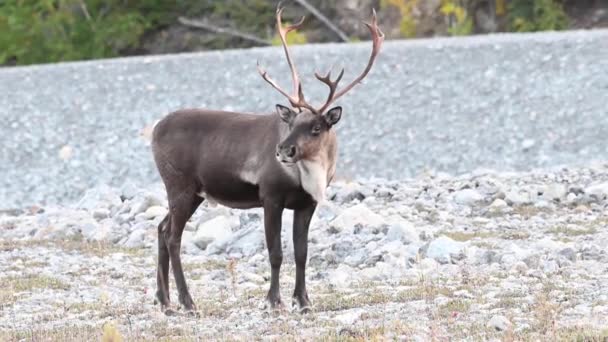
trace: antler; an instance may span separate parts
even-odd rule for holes
[[[335,93],[338,84],[342,77],[344,72],[344,67],[341,71],[336,80],[332,82],[330,79],[331,70],[324,78],[315,73],[315,75],[319,80],[328,85],[330,92],[326,103],[317,111],[322,114],[329,106],[332,103],[352,89],[357,84],[369,73],[384,40],[384,34],[378,26],[375,9],[373,9],[372,21],[371,24],[363,22],[368,28],[372,36],[373,47],[368,63],[361,75],[360,75],[348,85],[337,93]]]
[[[357,84],[368,74],[379,52],[385,36],[377,24],[376,12],[374,8],[371,23],[364,23],[370,31],[372,38],[373,45],[371,54],[367,65],[363,72],[354,80],[344,88],[336,93],[337,87],[344,74],[344,67],[341,71],[337,78],[333,82],[331,79],[331,70],[324,77],[315,72],[315,77],[329,87],[329,93],[326,102],[322,105],[320,109],[316,109],[306,102],[296,68],[292,60],[287,46],[286,35],[290,32],[299,28],[303,24],[305,17],[302,17],[299,22],[285,28],[281,25],[281,16],[283,9],[279,3],[276,14],[277,27],[288,63],[292,74],[293,86],[293,94],[290,95],[279,86],[258,63],[258,71],[264,80],[288,99],[291,105],[295,108],[305,108],[314,113],[323,113],[329,106],[332,103],[352,89]]]
[[[315,112],[314,108],[306,102],[304,97],[301,83],[296,69],[291,58],[287,45],[286,36],[288,33],[301,27],[304,21],[305,17],[303,16],[298,23],[289,26],[285,28],[282,25],[281,20],[281,16],[283,9],[279,4],[276,11],[276,17],[277,27],[288,64],[292,73],[293,89],[293,94],[291,95],[282,89],[278,85],[258,63],[258,71],[264,80],[268,82],[269,84],[283,95],[288,98],[292,106],[296,108],[305,108]]]

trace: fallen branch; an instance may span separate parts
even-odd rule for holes
[[[299,4],[313,14],[316,18],[322,22],[331,30],[338,35],[341,40],[348,43],[349,39],[348,36],[341,30],[336,26],[326,17],[306,0],[294,0]]]
[[[232,29],[215,26],[202,21],[189,19],[183,17],[179,17],[178,20],[181,24],[187,26],[206,30],[220,34],[225,34],[229,35],[250,41],[263,45],[269,46],[273,44],[271,42],[255,36]]]

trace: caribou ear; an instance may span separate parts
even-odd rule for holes
[[[278,104],[277,103],[276,108],[277,113],[284,122],[289,123],[294,119],[297,114],[296,112],[287,107]]]
[[[333,126],[333,125],[337,124],[341,117],[342,109],[342,107],[338,106],[331,109],[326,113],[324,114],[324,118],[328,125]]]

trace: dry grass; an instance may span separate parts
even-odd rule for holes
[[[443,231],[438,234],[443,235],[448,237],[453,240],[457,241],[464,242],[475,239],[483,239],[497,237],[498,234],[494,232],[486,232],[482,231],[474,232],[455,232]]]
[[[599,231],[593,226],[586,226],[574,228],[566,226],[558,226],[546,231],[546,233],[562,236],[568,236],[573,237],[587,235],[595,234]]]
[[[89,242],[77,237],[64,240],[28,240],[24,241],[6,240],[0,240],[0,252],[5,251],[11,251],[16,249],[38,247],[57,248],[67,252],[76,252],[88,255],[94,255],[100,257],[115,253],[121,253],[136,256],[142,256],[146,254],[146,250],[142,248],[130,248],[117,246],[109,242],[100,241],[94,242]]]

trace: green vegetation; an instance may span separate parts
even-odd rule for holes
[[[508,13],[510,29],[517,32],[526,32],[550,30],[562,30],[567,28],[568,24],[568,18],[560,1],[556,0],[537,0],[533,1],[525,0],[511,0],[508,6]]]
[[[129,55],[164,52],[166,48],[156,41],[164,36],[169,41],[175,43],[172,52],[199,49],[221,49],[233,47],[251,47],[254,43],[225,34],[217,34],[195,29],[183,29],[178,22],[178,17],[203,18],[210,24],[239,31],[271,41],[273,45],[280,45],[280,40],[275,31],[274,20],[276,0],[210,0],[204,1],[182,0],[169,1],[157,0],[0,0],[0,65],[21,65],[104,58]],[[472,11],[482,0],[442,0],[436,3],[438,7],[429,9],[428,3],[420,0],[380,0],[379,16],[384,32],[396,32],[398,37],[407,38],[428,35],[471,35],[476,29]],[[559,30],[568,28],[569,19],[564,9],[563,0],[494,0],[493,13],[489,14],[498,25],[498,31],[525,32],[547,30]],[[307,12],[306,28],[290,34],[287,42],[291,44],[304,44],[310,41],[325,41],[334,35],[325,26]],[[352,12],[340,13],[334,2],[310,1],[337,23],[352,19]],[[285,18],[286,23],[297,19],[303,12],[302,8],[286,11]],[[348,24],[343,28],[354,42],[364,38],[348,29]],[[389,20],[385,13],[395,12],[398,16],[396,22]],[[394,30],[390,25],[399,25]]]

